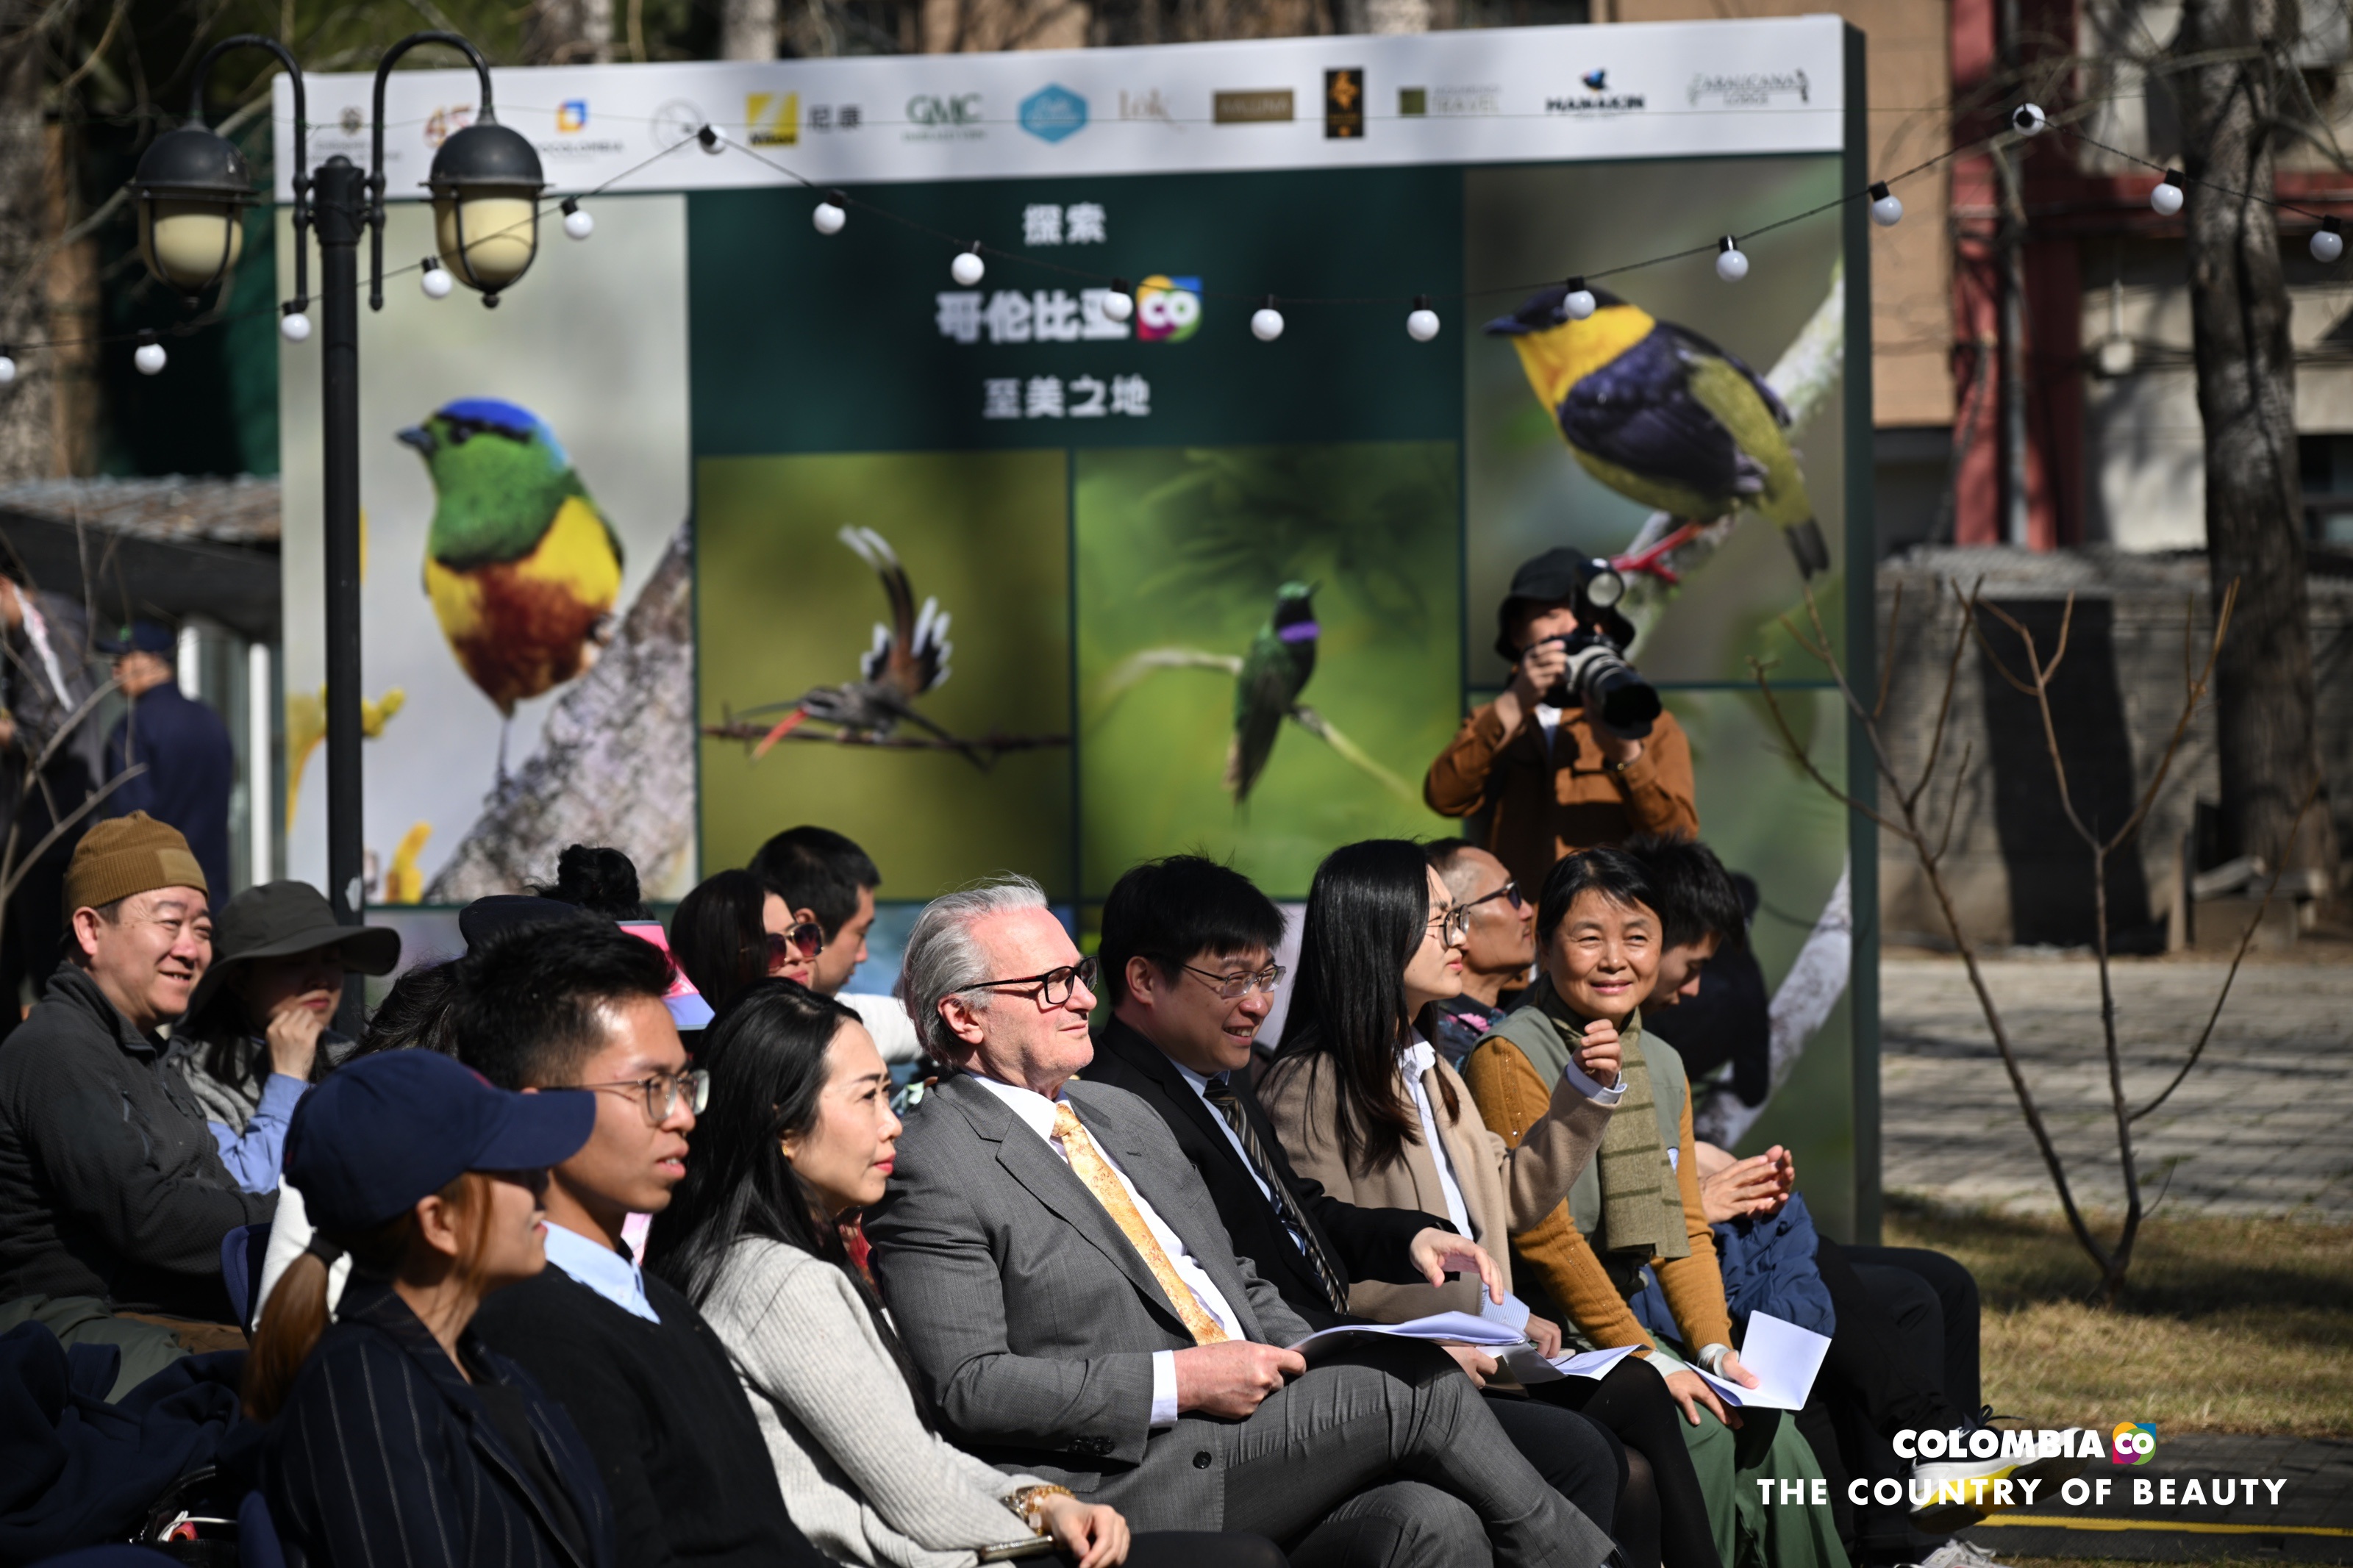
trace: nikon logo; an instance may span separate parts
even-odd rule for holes
[[[1292,121],[1295,117],[1293,90],[1284,89],[1219,91],[1213,93],[1213,122],[1220,124]]]
[[[745,95],[745,121],[750,143],[755,146],[792,146],[798,142],[799,108],[797,92],[779,94],[755,92]]]

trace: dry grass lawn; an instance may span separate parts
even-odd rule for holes
[[[2084,1303],[2094,1271],[2059,1217],[1957,1214],[1890,1194],[1885,1229],[1888,1244],[1936,1247],[1962,1260],[1981,1286],[1985,1397],[1998,1412],[2040,1425],[2107,1427],[2125,1420],[2154,1422],[2158,1430],[2353,1436],[2353,1227],[2281,1220],[2157,1218],[2141,1229],[2123,1304],[2113,1311]],[[2101,1219],[2097,1233],[2113,1237],[2113,1222]]]

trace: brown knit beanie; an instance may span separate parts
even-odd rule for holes
[[[189,887],[210,893],[201,867],[180,831],[137,810],[124,816],[107,820],[90,829],[79,841],[64,877],[62,901],[66,914],[83,908],[99,908],[136,894],[168,887]]]

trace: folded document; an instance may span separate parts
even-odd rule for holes
[[[1305,1352],[1308,1346],[1342,1336],[1366,1334],[1472,1344],[1494,1351],[1527,1342],[1518,1328],[1461,1311],[1447,1311],[1399,1323],[1345,1325],[1315,1332],[1287,1348]]]

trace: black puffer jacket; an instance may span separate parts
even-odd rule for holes
[[[44,999],[0,1047],[0,1301],[27,1296],[101,1296],[114,1304],[226,1322],[231,1316],[220,1273],[219,1248],[228,1230],[270,1218],[277,1196],[241,1192],[224,1164],[202,1111],[183,1080],[162,1066],[163,1042],[132,1028],[87,973],[69,963],[52,975]]]

